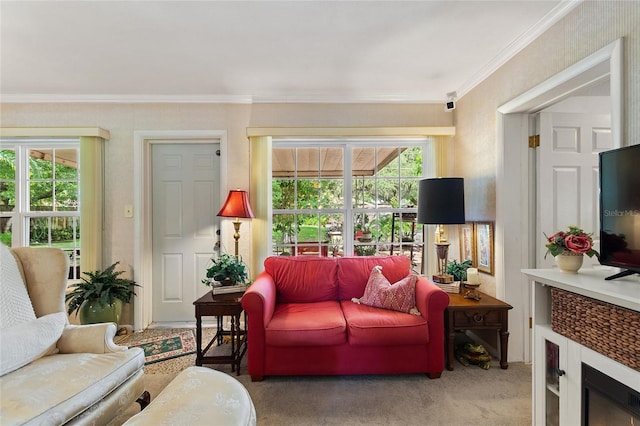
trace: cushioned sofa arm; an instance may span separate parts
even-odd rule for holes
[[[449,303],[449,299],[448,295],[433,283],[424,277],[420,277],[416,284],[416,305],[421,314],[427,321],[429,336],[429,345],[439,349],[432,351],[432,356],[428,357],[429,371],[442,371],[444,368],[444,347],[445,343],[444,320],[444,312]],[[431,378],[439,377],[439,372],[438,374]]]
[[[273,278],[267,272],[262,272],[245,292],[242,299],[242,305],[244,310],[254,315],[254,320],[258,321],[262,327],[269,322],[274,312],[276,299],[276,290]]]
[[[449,303],[448,295],[433,283],[424,277],[420,277],[416,283],[416,306],[425,319],[429,319],[434,315],[438,316],[443,324],[443,313]]]
[[[109,323],[104,323],[85,325],[67,325],[64,330],[57,344],[60,353],[105,353],[123,351],[128,347],[116,345],[113,340],[117,329],[116,323]]]
[[[248,329],[252,331],[248,334],[247,353],[249,372],[253,380],[261,380],[264,374],[265,334],[265,328],[271,319],[275,308],[276,296],[276,290],[273,278],[267,272],[262,272],[245,292],[241,301],[243,309],[247,313],[248,325]]]

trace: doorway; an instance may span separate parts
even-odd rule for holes
[[[537,179],[536,196],[537,224],[535,233],[539,236],[547,235],[576,226],[592,234],[595,247],[599,251],[599,221],[598,212],[599,176],[598,153],[615,148],[611,138],[610,89],[607,82],[584,94],[567,99],[536,114],[538,128],[536,132],[539,137],[540,144],[536,149],[536,173]],[[554,258],[548,254],[543,238],[534,239],[537,246],[536,255],[536,268],[551,268],[554,264]],[[599,264],[597,257],[585,257],[583,267],[589,268]]]
[[[505,284],[497,289],[497,297],[507,299],[514,307],[510,314],[511,332],[509,355],[515,360],[531,361],[531,332],[529,324],[531,316],[530,283],[520,271],[524,268],[536,268],[536,240],[540,238],[536,230],[537,213],[534,183],[536,179],[535,153],[528,146],[530,115],[570,97],[589,87],[593,87],[608,80],[610,85],[611,109],[611,139],[614,146],[621,146],[622,120],[622,40],[619,39],[553,77],[498,108],[497,174],[496,187],[496,282]]]
[[[213,247],[218,239],[219,221],[216,217],[216,207],[220,205],[219,170],[219,142],[213,139],[208,143],[192,144],[188,141],[168,141],[152,144],[151,150],[152,190],[152,306],[152,326],[158,327],[192,321],[194,314],[193,302],[210,290],[200,282],[206,278],[207,265],[214,251]]]
[[[169,302],[190,305],[196,299],[190,300],[193,296],[187,294],[183,286],[164,286],[168,281],[157,281],[162,269],[156,269],[159,260],[154,260],[154,192],[153,171],[154,167],[153,150],[154,146],[192,146],[195,150],[199,146],[212,146],[219,144],[220,155],[216,189],[218,196],[226,190],[226,159],[225,155],[227,144],[226,131],[214,131],[142,131],[134,133],[134,163],[136,168],[134,187],[134,273],[136,281],[142,286],[136,290],[137,295],[134,299],[134,330],[141,330],[150,326],[154,321],[154,295],[164,293]],[[197,292],[201,283],[188,283],[184,284],[190,286],[189,292]],[[208,257],[212,252],[216,239],[212,238],[208,243]],[[196,258],[191,268],[190,274],[197,275],[198,263]],[[192,312],[182,312],[185,320],[191,321],[194,317]],[[196,250],[200,255],[195,257],[202,260],[202,250]],[[180,323],[184,322],[174,319],[173,325]],[[176,260],[177,256],[167,257]],[[177,276],[167,277],[176,280]],[[172,324],[163,321],[167,326]]]

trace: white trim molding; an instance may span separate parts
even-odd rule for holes
[[[98,137],[106,140],[110,140],[110,132],[104,129],[97,127],[0,127],[0,137]]]
[[[476,73],[456,91],[460,99],[462,97],[487,78],[554,25],[579,5],[584,0],[562,0],[558,5],[542,18],[526,32],[512,42],[505,48],[484,67]]]
[[[530,314],[530,293],[522,290],[529,286],[527,278],[521,273],[521,269],[535,267],[535,241],[540,239],[535,230],[536,214],[535,190],[536,170],[534,150],[528,149],[529,115],[571,96],[581,89],[610,79],[611,115],[613,146],[622,146],[621,136],[623,131],[622,92],[622,39],[619,39],[506,103],[497,109],[496,184],[496,228],[495,233],[496,263],[496,282],[505,284],[496,289],[498,298],[506,298],[514,307],[510,314],[512,332],[510,342],[510,359],[530,361],[530,331],[528,321]]]
[[[455,127],[449,126],[440,126],[438,127],[247,127],[247,137],[258,137],[262,136],[279,137],[392,137],[396,138],[401,137],[447,136],[455,136]]]
[[[220,177],[220,183],[221,193],[225,193],[227,172],[227,130],[161,130],[134,131],[134,275],[136,282],[142,286],[136,290],[137,295],[134,299],[134,330],[143,330],[152,323],[152,230],[151,185],[151,145],[161,143],[172,143],[178,140],[187,140],[191,143],[208,143],[213,139],[219,140],[221,152]]]

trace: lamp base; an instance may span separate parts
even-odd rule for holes
[[[453,283],[454,279],[453,275],[446,274],[442,274],[440,275],[433,275],[432,277],[432,281],[438,283],[442,283],[446,284]]]

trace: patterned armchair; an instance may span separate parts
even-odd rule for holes
[[[64,301],[68,270],[68,258],[62,250],[49,248],[18,248],[11,250],[0,243],[0,425],[43,424],[51,425],[70,424],[107,424],[138,399],[141,404],[148,403],[148,394],[143,387],[144,354],[141,349],[118,346],[113,343],[117,325],[110,323],[78,326],[69,324]]]

